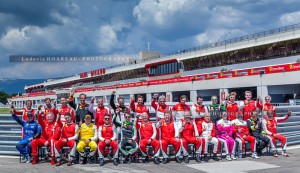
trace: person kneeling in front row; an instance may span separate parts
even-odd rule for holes
[[[131,161],[131,160],[130,156],[135,153],[138,148],[138,146],[135,140],[136,140],[137,136],[136,127],[135,129],[134,123],[131,122],[131,117],[129,113],[127,111],[124,115],[125,121],[118,122],[116,121],[117,115],[118,113],[119,115],[119,109],[116,109],[116,113],[113,117],[113,123],[116,127],[120,127],[121,131],[121,140],[119,144],[119,148],[122,153],[126,156],[124,162],[126,163],[130,163]],[[126,150],[126,146],[130,146],[131,147],[129,151]]]
[[[207,155],[208,151],[208,145],[209,143],[213,144],[213,158],[215,161],[219,161],[219,159],[217,156],[218,150],[220,147],[220,142],[216,137],[216,129],[215,124],[211,121],[209,112],[208,114],[207,112],[204,117],[204,121],[199,121],[197,124],[197,126],[200,137],[202,137],[202,143],[204,155],[204,161],[208,163],[209,159]]]
[[[114,165],[118,165],[119,162],[118,157],[118,144],[116,140],[117,138],[117,132],[116,128],[112,125],[110,117],[112,117],[108,114],[105,114],[104,117],[104,124],[100,126],[99,127],[99,137],[98,152],[100,161],[99,162],[100,166],[102,166],[105,164],[103,155],[105,151],[105,148],[109,146],[112,147],[112,153],[114,158],[113,163]],[[107,154],[109,154],[108,152]]]
[[[87,160],[87,157],[89,157],[89,162],[92,163],[93,163],[93,158],[95,153],[97,149],[97,145],[96,141],[98,137],[97,136],[97,129],[95,124],[91,123],[91,115],[87,114],[84,119],[85,121],[81,126],[77,133],[79,134],[81,138],[77,146],[77,149],[79,153],[82,157],[82,161],[81,159],[82,164],[86,164]],[[88,146],[89,148],[90,146],[90,150],[88,156],[85,152],[84,148]]]

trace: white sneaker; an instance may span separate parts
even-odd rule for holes
[[[258,157],[256,153],[252,153],[251,157],[256,159],[260,159],[260,157]]]
[[[233,160],[236,160],[237,159],[233,153],[231,156],[232,161]]]
[[[29,156],[27,156],[27,160],[26,163],[30,163],[31,161],[31,157]]]
[[[21,163],[26,163],[28,159],[27,156],[22,155],[21,159]]]
[[[289,156],[285,151],[282,151],[282,156],[290,157]]]
[[[232,161],[231,157],[229,156],[231,155],[226,155],[226,160],[231,161]]]
[[[243,153],[240,149],[238,152],[238,158],[242,158],[243,157]]]

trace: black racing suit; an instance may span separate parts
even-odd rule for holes
[[[93,115],[94,114],[89,111],[89,104],[82,105],[81,103],[77,104],[75,103],[73,98],[69,98],[69,104],[75,111],[76,117],[76,121],[77,125],[81,120],[83,124],[85,122],[84,119],[84,118],[86,114],[90,114],[92,118],[92,120],[94,120]]]
[[[211,117],[211,121],[215,123],[222,117],[222,111],[226,110],[225,109],[224,106],[222,106],[218,104],[212,104],[210,105],[209,106],[209,110]]]
[[[262,122],[259,118],[255,119],[251,118],[247,120],[247,125],[249,130],[251,134],[251,135],[255,137],[259,143],[257,147],[257,151],[260,155],[263,149],[269,145],[270,141],[270,139],[268,137],[264,136],[265,132],[263,130]],[[256,125],[258,125],[258,128],[255,128]]]

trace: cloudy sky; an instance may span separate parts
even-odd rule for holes
[[[139,51],[147,49],[147,42],[150,42],[150,49],[166,53],[235,37],[288,25],[300,23],[300,0],[294,0],[190,0],[63,0],[0,0],[0,78],[20,78],[31,79],[60,77],[109,66],[120,62],[82,63],[13,63],[8,60],[10,55],[35,55],[92,56],[103,56],[110,55],[123,56],[128,55],[137,56]]]

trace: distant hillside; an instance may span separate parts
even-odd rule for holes
[[[18,93],[23,93],[24,91],[24,86],[27,85],[27,86],[30,85],[40,83],[45,81],[47,79],[10,79],[2,78],[4,79],[0,79],[0,91],[4,91],[9,94]]]

